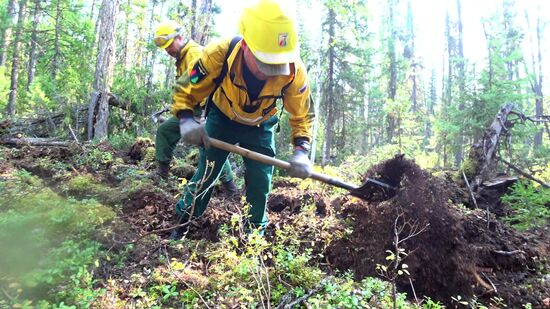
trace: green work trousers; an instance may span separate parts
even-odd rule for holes
[[[174,149],[181,137],[179,127],[179,120],[175,117],[171,117],[160,125],[157,131],[155,144],[156,156],[156,160],[159,162],[165,162],[169,164],[172,158]],[[232,181],[234,176],[228,159],[223,166],[219,178],[224,183]],[[200,156],[202,156],[204,152],[204,148],[199,148]]]
[[[237,144],[248,149],[271,157],[275,157],[274,126],[279,119],[275,116],[258,126],[249,126],[240,124],[228,119],[213,103],[206,122],[206,130],[209,136],[232,144]],[[188,220],[194,200],[194,207],[193,216],[197,217],[203,214],[211,196],[214,181],[218,178],[222,167],[227,160],[229,152],[211,147],[201,154],[196,172],[184,190],[182,197],[176,205],[176,211],[181,220]],[[246,200],[251,205],[249,221],[251,227],[263,229],[267,223],[266,208],[267,200],[271,187],[271,181],[274,167],[243,157],[246,171]]]

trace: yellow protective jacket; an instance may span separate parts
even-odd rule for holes
[[[181,49],[179,58],[176,61],[176,78],[180,77],[187,72],[188,67],[193,64],[196,59],[201,55],[202,51],[202,46],[196,42],[190,39]]]
[[[300,137],[307,138],[311,143],[311,129],[314,115],[313,106],[310,106],[309,96],[310,92],[305,65],[299,60],[291,65],[291,76],[281,76],[269,77],[259,95],[257,100],[250,102],[243,76],[242,66],[244,62],[243,53],[240,48],[242,42],[238,42],[227,60],[228,70],[219,87],[213,95],[213,101],[220,110],[229,118],[242,124],[254,126],[258,125],[277,113],[276,99],[282,98],[284,108],[289,112],[293,139]],[[192,110],[212,92],[216,86],[214,81],[221,73],[226,54],[231,40],[227,39],[220,42],[209,44],[194,65],[188,67],[188,73],[181,76],[174,87],[173,102],[171,111],[174,115],[183,110]],[[249,112],[243,110],[246,105]]]

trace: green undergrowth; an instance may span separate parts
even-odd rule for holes
[[[318,220],[312,222],[314,215],[314,206],[306,207],[304,211],[294,216],[291,224],[278,229],[269,241],[256,232],[244,234],[243,218],[235,214],[227,224],[221,225],[219,242],[212,242],[202,239],[187,239],[169,243],[169,249],[164,251],[159,257],[155,267],[146,272],[140,270],[126,275],[124,279],[114,280],[110,283],[114,285],[95,305],[99,307],[123,308],[130,305],[137,308],[176,308],[180,307],[205,308],[265,308],[292,303],[303,296],[305,302],[293,308],[392,308],[393,302],[389,283],[376,278],[366,278],[360,281],[355,280],[352,273],[329,275],[322,266],[319,248],[310,237],[328,243],[331,218],[325,224]],[[396,300],[396,308],[417,308],[405,299],[405,294],[399,294]],[[131,300],[122,301],[119,297],[117,286],[126,282],[130,282],[124,286]],[[422,308],[443,308],[433,301],[425,300]],[[304,232],[308,228],[308,235],[304,238]]]
[[[0,247],[2,251],[0,258],[0,286],[3,291],[0,301],[0,308],[27,307],[35,306],[45,308],[62,303],[70,303],[81,306],[88,304],[97,296],[98,291],[92,288],[93,280],[93,271],[101,254],[101,244],[94,239],[95,235],[108,232],[103,227],[115,217],[114,213],[111,209],[100,204],[94,200],[83,200],[65,199],[42,185],[41,181],[24,171],[16,171],[8,181],[1,182],[0,188],[2,192],[0,200]]]
[[[111,152],[102,150],[96,147],[93,147],[77,157],[74,161],[75,168],[87,168],[95,171],[110,168],[115,162],[115,158]]]
[[[75,197],[86,198],[95,198],[99,200],[107,199],[115,193],[114,189],[101,183],[94,180],[94,176],[87,174],[82,174],[71,178],[67,181],[61,185],[61,190],[68,195]]]
[[[550,218],[550,189],[544,188],[540,186],[535,186],[531,181],[519,181],[513,185],[511,191],[500,199],[504,203],[513,210],[512,214],[503,220],[519,230],[524,231],[533,228],[545,226]]]
[[[133,174],[134,169],[120,165],[119,182],[111,183],[93,173],[82,173],[76,176],[65,175],[56,190],[60,195],[45,187],[39,179],[22,170],[14,172],[9,181],[0,182],[0,248],[9,248],[0,258],[0,308],[129,308],[179,308],[183,306],[195,308],[256,308],[289,304],[303,296],[304,301],[294,308],[393,308],[393,302],[390,283],[375,278],[355,279],[352,273],[333,272],[325,265],[324,252],[330,241],[348,236],[352,229],[333,214],[320,219],[313,203],[304,205],[266,238],[256,233],[244,234],[243,218],[236,213],[219,230],[220,241],[212,242],[206,239],[186,239],[175,242],[151,234],[134,245],[118,245],[115,250],[105,243],[107,239],[137,239],[136,231],[126,225],[117,225],[116,233],[130,233],[126,235],[112,235],[108,223],[122,221],[111,208],[103,205],[122,205],[127,198],[139,198],[140,191],[166,193],[150,181]],[[418,308],[399,293],[395,301],[397,308]],[[443,308],[439,303],[424,298],[421,308]],[[349,170],[363,167],[362,163],[350,163]],[[241,213],[248,213],[247,206],[242,206]],[[111,169],[119,166],[114,158]]]

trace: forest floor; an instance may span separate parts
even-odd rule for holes
[[[271,307],[295,304],[317,307],[390,307],[393,301],[426,306],[437,300],[447,307],[534,308],[550,308],[550,225],[526,232],[519,232],[501,221],[502,216],[510,211],[499,200],[505,189],[479,200],[484,209],[468,209],[468,194],[448,177],[437,177],[422,169],[411,160],[398,156],[371,167],[364,176],[378,179],[399,188],[391,195],[373,194],[363,200],[314,182],[279,177],[275,179],[268,205],[269,221],[264,238],[242,234],[243,200],[226,196],[216,188],[206,214],[191,224],[189,234],[181,241],[168,241],[169,231],[158,231],[174,226],[174,206],[185,181],[192,173],[192,162],[177,165],[169,182],[152,180],[147,175],[153,172],[151,144],[141,139],[130,150],[116,151],[107,144],[100,144],[90,149],[19,146],[14,148],[1,148],[0,180],[8,193],[2,195],[12,206],[25,196],[45,188],[62,197],[78,201],[96,200],[114,213],[95,225],[88,237],[96,240],[102,250],[85,264],[89,277],[54,274],[50,280],[40,280],[26,287],[16,274],[0,275],[0,307],[31,301],[36,305],[40,299],[99,307],[171,307],[183,302],[201,307],[240,307]],[[60,291],[71,285],[73,289],[84,284],[89,297],[83,300],[82,289],[68,296]],[[57,278],[72,278],[73,284],[53,284]],[[16,211],[1,203],[0,216]],[[82,212],[75,215],[77,219],[92,213]],[[399,292],[404,294],[392,294],[393,283]]]

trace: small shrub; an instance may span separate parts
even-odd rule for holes
[[[114,149],[119,150],[124,150],[129,148],[133,144],[135,140],[135,136],[125,131],[120,133],[116,134],[109,135],[108,140],[110,145],[112,145]]]
[[[544,226],[550,217],[550,209],[548,205],[550,205],[550,189],[535,187],[531,182],[519,181],[512,188],[511,192],[501,198],[502,201],[508,206],[513,209],[513,214],[505,218],[505,221],[509,223],[514,227],[520,230],[527,230],[536,227]]]
[[[86,167],[91,168],[89,169],[96,170],[105,169],[111,166],[114,161],[113,154],[110,152],[104,151],[98,148],[93,148],[92,150],[85,154],[77,158],[75,162],[77,166]]]
[[[63,187],[62,190],[71,196],[78,197],[98,198],[103,200],[112,193],[111,189],[94,181],[91,175],[83,174],[85,175],[79,175],[70,179]]]
[[[306,301],[310,306],[316,308],[391,308],[391,299],[389,291],[389,284],[377,278],[367,277],[360,282],[356,282],[352,279],[353,274],[347,273],[342,277],[333,278],[325,281],[322,285],[322,290]],[[413,308],[413,306],[407,306],[404,294],[399,294],[397,304],[397,308]]]

